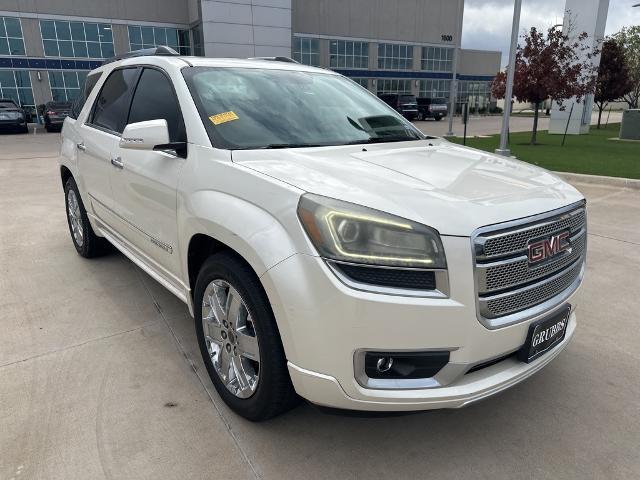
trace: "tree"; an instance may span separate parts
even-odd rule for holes
[[[587,95],[594,92],[596,79],[596,68],[590,60],[599,53],[597,46],[590,46],[587,42],[588,35],[584,32],[573,39],[570,38],[571,28],[566,34],[555,27],[550,28],[545,35],[534,27],[524,37],[524,46],[518,45],[515,64],[513,95],[520,101],[534,104],[534,122],[531,140],[532,145],[536,145],[539,111],[542,102],[550,98],[562,107],[562,100],[574,97],[578,103]],[[498,98],[504,98],[506,89],[506,72],[499,72],[492,85],[492,94]]]
[[[628,66],[631,83],[631,89],[623,97],[631,109],[639,108],[640,104],[640,26],[633,26],[631,27],[625,27],[613,37],[623,48],[627,66]]]
[[[602,113],[608,103],[621,98],[632,90],[632,85],[629,70],[622,45],[613,39],[608,39],[602,44],[602,49],[595,92],[594,100],[598,108],[598,121],[597,128],[600,129]]]

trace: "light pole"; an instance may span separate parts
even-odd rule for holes
[[[510,150],[508,147],[508,142],[509,122],[511,111],[511,106],[515,66],[515,61],[519,29],[519,25],[521,9],[521,0],[515,0],[511,37],[511,41],[509,59],[505,97],[505,102],[503,114],[503,121],[501,133],[500,147],[494,151],[495,153],[506,156],[510,156]]]
[[[453,118],[455,111],[457,92],[457,66],[459,58],[459,52],[461,45],[461,41],[463,17],[463,13],[460,8],[464,5],[464,0],[458,0],[457,20],[458,22],[456,36],[456,44],[454,50],[452,70],[452,78],[450,86],[450,90],[448,122],[448,131],[445,137],[451,137],[455,135],[452,129],[453,125]]]

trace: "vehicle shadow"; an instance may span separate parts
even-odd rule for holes
[[[304,402],[292,411],[264,423],[251,423],[237,416],[223,404],[210,381],[201,359],[194,331],[193,321],[184,305],[141,271],[141,277],[153,301],[158,304],[167,325],[210,398],[238,439],[239,445],[260,475],[266,478],[430,478],[593,478],[606,473],[606,466],[622,453],[603,446],[611,457],[606,462],[599,461],[585,449],[598,428],[598,410],[602,408],[589,394],[590,385],[583,367],[587,354],[571,346],[541,372],[518,386],[460,410],[438,410],[408,414],[363,414],[335,411],[327,412]],[[606,365],[594,366],[590,367],[606,369]]]

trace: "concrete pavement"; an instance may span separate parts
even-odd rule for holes
[[[255,425],[236,416],[223,405],[208,378],[197,347],[192,320],[185,306],[119,253],[90,261],[77,256],[69,237],[55,155],[59,134],[39,134],[27,136],[0,135],[0,432],[0,479],[7,479],[349,479],[353,478],[534,479],[636,478],[640,471],[638,444],[640,437],[640,331],[637,316],[640,306],[640,191],[578,184],[589,200],[589,254],[587,275],[578,306],[579,329],[568,348],[542,372],[514,388],[466,409],[381,418],[356,418],[326,415],[306,404],[270,422]]]

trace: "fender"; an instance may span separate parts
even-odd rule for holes
[[[259,277],[275,265],[298,252],[300,242],[307,239],[293,237],[301,237],[303,233],[299,225],[285,226],[265,209],[247,201],[220,191],[199,191],[190,196],[187,211],[180,221],[181,260],[185,282],[188,286],[188,262],[187,253],[190,240],[197,234],[205,234],[232,248],[247,261]]]

